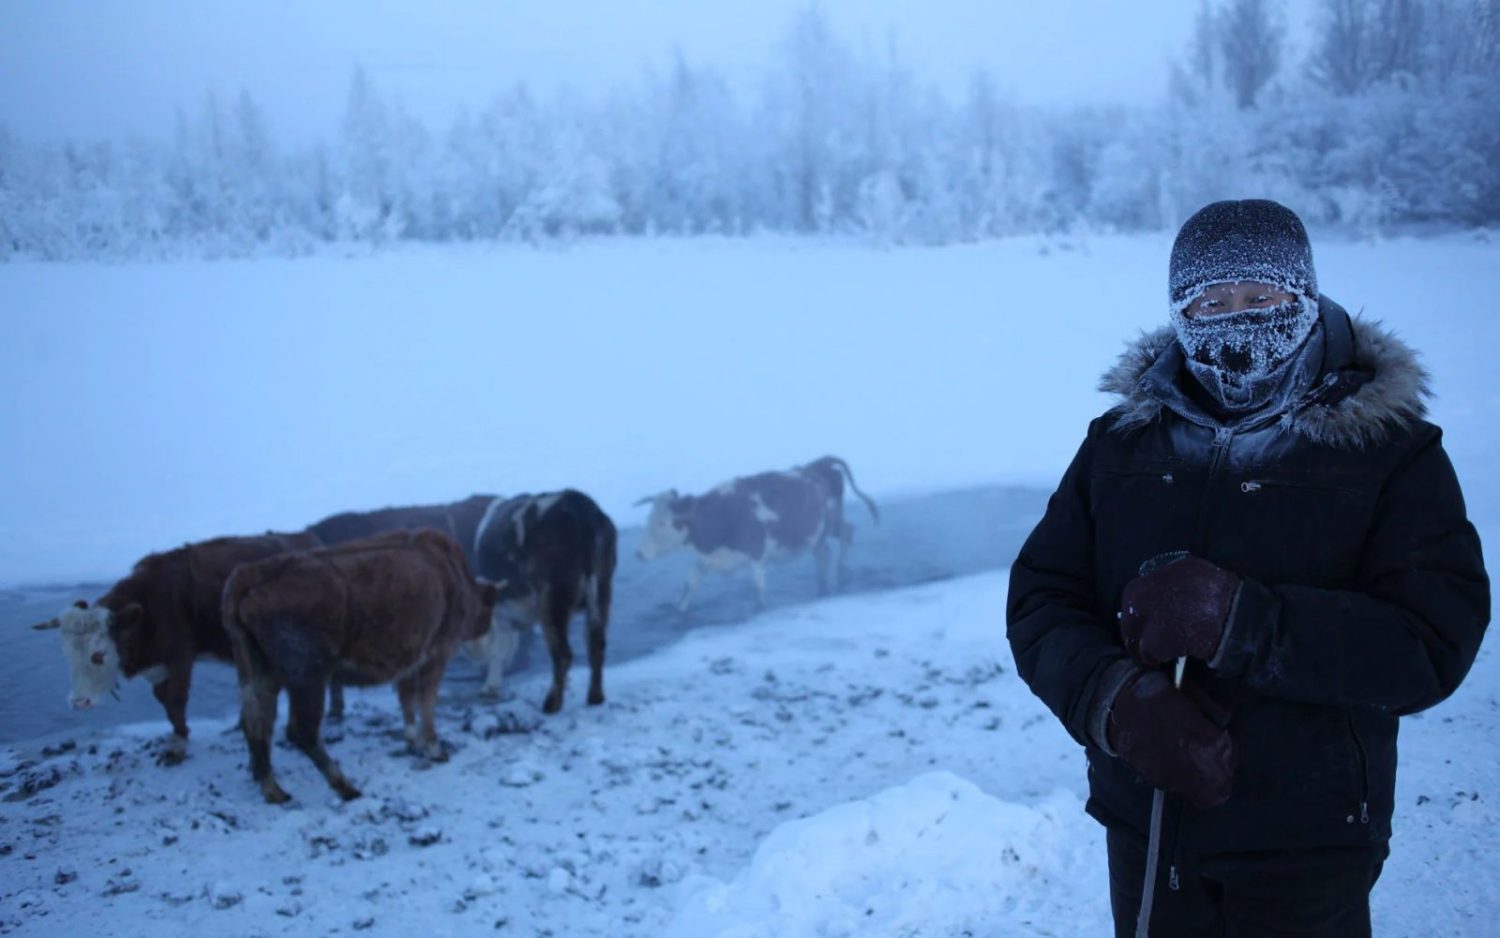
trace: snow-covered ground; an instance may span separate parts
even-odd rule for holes
[[[0,928],[22,934],[146,934],[164,928],[218,934],[451,933],[486,930],[529,936],[1095,935],[1108,933],[1108,906],[1101,830],[1081,812],[1085,785],[1082,753],[1016,677],[1003,638],[1004,574],[994,573],[889,593],[844,598],[768,613],[743,625],[701,630],[659,654],[609,670],[604,708],[581,706],[582,669],[565,712],[547,720],[537,710],[545,679],[527,678],[498,706],[449,693],[439,727],[457,750],[448,764],[427,767],[402,754],[393,695],[383,689],[360,693],[333,752],[366,796],[341,805],[302,755],[280,745],[272,755],[282,783],[297,799],[289,808],[266,807],[247,775],[243,744],[228,719],[200,728],[188,763],[170,770],[152,764],[149,737],[162,727],[84,737],[48,752],[7,753],[0,806]],[[1500,901],[1500,658],[1490,646],[1462,691],[1439,708],[1405,723],[1394,854],[1374,895],[1377,935],[1414,937],[1491,935]]]
[[[1091,418],[1107,405],[1092,383],[1136,330],[1162,323],[1167,236],[889,251],[818,241],[585,242],[560,251],[487,246],[256,262],[0,266],[0,440],[0,584],[115,579],[142,553],[217,533],[299,527],[332,510],[575,485],[592,492],[623,525],[640,519],[635,498],[671,486],[694,491],[736,474],[834,452],[851,460],[863,486],[882,496],[1004,481],[1053,486]],[[503,705],[480,704],[463,685],[444,688],[440,728],[458,749],[449,764],[427,767],[402,754],[392,693],[360,692],[334,751],[367,796],[341,806],[301,755],[279,747],[274,758],[295,805],[272,810],[249,782],[232,714],[194,722],[192,759],[170,771],[152,762],[161,721],[18,745],[0,755],[0,929],[36,934],[138,934],[183,927],[232,934],[500,930],[518,935],[1104,934],[1108,917],[1101,832],[1082,814],[1083,756],[1015,677],[1003,638],[1004,575],[998,573],[775,610],[746,622],[698,629],[665,650],[609,668],[605,708],[583,708],[580,674],[563,715],[541,718],[542,678],[523,678]],[[1491,646],[1455,698],[1404,723],[1394,853],[1374,896],[1377,934],[1403,936],[1500,934],[1500,665]],[[1500,342],[1500,243],[1459,235],[1368,244],[1314,238],[1321,284],[1331,296],[1390,324],[1422,352],[1439,395],[1433,406],[1483,534],[1500,533],[1500,386],[1493,359]]]
[[[1050,242],[1027,238],[947,248],[882,251],[856,244],[800,240],[584,242],[559,250],[494,245],[400,250],[372,256],[162,264],[0,264],[0,441],[0,585],[115,580],[143,553],[204,537],[302,526],[332,511],[575,485],[591,493],[622,524],[641,519],[635,500],[670,487],[695,491],[749,471],[801,463],[830,451],[850,460],[866,489],[881,495],[1004,482],[1054,486],[1090,418],[1108,405],[1093,383],[1137,330],[1164,324],[1168,234]],[[1439,418],[1470,496],[1500,516],[1491,467],[1500,462],[1494,349],[1500,348],[1500,242],[1457,236],[1366,244],[1314,237],[1320,284],[1344,305],[1384,320],[1414,343],[1434,372]]]

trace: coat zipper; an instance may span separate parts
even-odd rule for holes
[[[1182,842],[1181,829],[1183,823],[1184,807],[1185,803],[1181,797],[1173,798],[1174,802],[1173,808],[1172,843],[1168,873],[1168,888],[1174,892],[1180,891],[1180,885],[1179,868],[1181,863],[1181,846]]]
[[[1213,428],[1214,436],[1211,445],[1212,452],[1197,514],[1195,532],[1191,546],[1191,553],[1201,556],[1206,533],[1206,520],[1212,488],[1211,483],[1223,467],[1235,430],[1229,427],[1219,426]],[[1180,880],[1179,869],[1181,861],[1182,841],[1181,831],[1184,821],[1185,803],[1180,797],[1170,796],[1173,803],[1173,821],[1170,839],[1161,849],[1170,856],[1168,871],[1168,888],[1175,892],[1180,890]]]
[[[1361,789],[1358,819],[1360,824],[1368,826],[1369,820],[1368,802],[1369,798],[1369,782],[1368,759],[1364,744],[1354,723],[1352,714],[1346,713],[1346,718],[1351,736],[1355,744],[1358,759]],[[1346,818],[1346,823],[1354,823],[1355,816],[1351,815]]]
[[[1215,428],[1207,474],[1197,513],[1195,531],[1189,551],[1198,556],[1202,556],[1206,530],[1206,518],[1209,508],[1212,486],[1208,484],[1218,475],[1226,459],[1227,453],[1235,431],[1231,428],[1219,426]]]
[[[1212,445],[1213,453],[1210,463],[1208,475],[1212,479],[1221,467],[1235,432],[1231,427],[1221,427],[1215,429]]]

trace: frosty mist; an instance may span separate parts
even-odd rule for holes
[[[1312,9],[1265,0],[1224,0],[1204,6],[1158,103],[1068,108],[1029,104],[980,67],[963,84],[942,90],[902,55],[899,35],[884,45],[843,33],[814,5],[795,15],[748,76],[681,54],[602,94],[560,93],[522,83],[493,89],[483,107],[442,123],[412,112],[375,69],[354,68],[341,121],[313,145],[283,143],[251,86],[239,91],[185,89],[177,122],[152,139],[43,142],[0,130],[0,255],[57,258],[305,252],[324,242],[530,240],[597,234],[798,232],[860,235],[880,242],[939,243],[1081,228],[1167,230],[1200,204],[1253,190],[1292,206],[1308,223],[1345,225],[1366,233],[1404,224],[1493,225],[1500,221],[1500,16],[1491,0],[1320,2]]]

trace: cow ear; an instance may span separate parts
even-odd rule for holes
[[[84,610],[88,609],[88,605],[87,601],[79,599],[73,604],[73,608]]]
[[[121,630],[132,630],[140,626],[144,613],[143,607],[137,603],[130,603],[114,613],[112,617],[112,625]]]
[[[30,626],[34,630],[52,630],[60,628],[60,620],[55,618]]]

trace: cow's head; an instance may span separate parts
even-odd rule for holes
[[[675,489],[638,501],[637,505],[651,505],[651,512],[636,551],[639,560],[648,561],[687,544],[689,500],[681,497]]]
[[[59,630],[70,672],[69,704],[75,709],[89,709],[105,697],[116,692],[121,674],[119,648],[133,646],[143,618],[143,608],[134,602],[116,611],[99,605],[89,606],[85,601],[79,601],[58,617],[33,628]]]
[[[467,630],[467,641],[483,641],[490,630],[497,606],[501,601],[508,584],[506,580],[494,581],[479,577],[474,577],[477,589],[478,602]]]
[[[530,626],[530,621],[522,622],[514,619],[511,611],[516,602],[505,599],[509,581],[492,581],[476,577],[480,592],[480,602],[475,621],[471,623],[463,648],[468,656],[477,662],[489,662],[499,649],[507,667],[519,644],[519,631]]]

